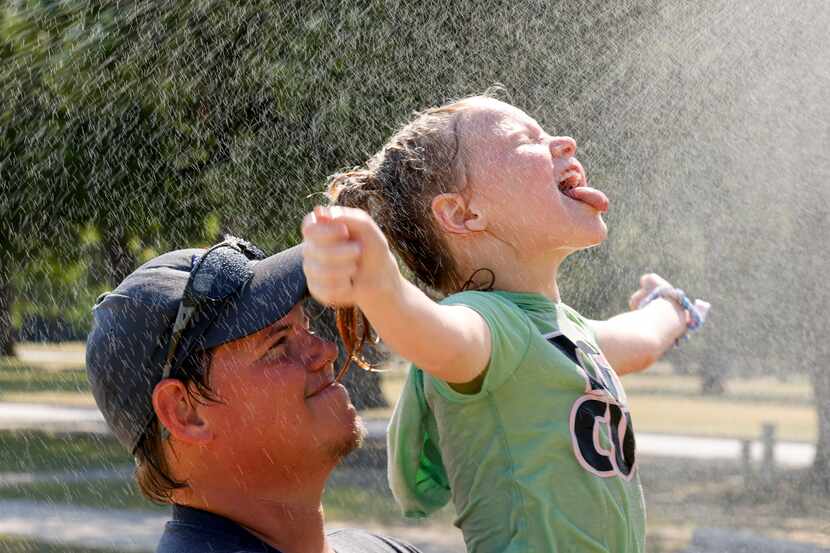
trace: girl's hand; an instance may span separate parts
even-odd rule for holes
[[[393,291],[400,285],[401,277],[396,261],[392,255],[385,237],[371,217],[363,210],[336,206],[327,208],[318,206],[303,219],[302,232],[304,238],[303,265],[309,291],[316,300],[326,305],[339,306],[361,305],[364,301],[381,301],[385,294]]]
[[[682,310],[682,299],[683,293],[674,288],[670,283],[658,275],[653,273],[643,274],[640,280],[640,289],[635,292],[631,297],[629,301],[629,306],[632,311],[638,309],[643,301],[648,297],[651,292],[658,288],[668,289],[664,297],[668,297],[672,299],[678,308]],[[708,302],[700,299],[695,299],[693,305],[699,318],[699,323],[695,323],[693,330],[697,329],[705,321],[711,306]],[[692,323],[692,319],[689,313],[685,313],[687,327]]]
[[[661,287],[672,287],[668,281],[654,273],[648,273],[641,276],[640,283],[640,289],[635,292],[630,298],[629,303],[629,308],[632,310],[636,310],[644,299],[654,290]]]

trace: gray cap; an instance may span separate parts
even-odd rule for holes
[[[169,252],[150,260],[127,277],[116,289],[100,298],[93,309],[93,326],[87,340],[86,361],[87,373],[96,402],[110,428],[121,443],[132,453],[154,415],[151,398],[155,387],[162,377],[162,369],[173,326],[191,270],[193,258],[206,252],[201,249],[188,249]],[[247,261],[246,273],[249,280],[239,293],[215,307],[207,327],[202,329],[198,336],[191,336],[186,332],[178,347],[181,357],[199,350],[205,350],[251,334],[282,318],[307,295],[306,281],[302,268],[302,246],[296,246],[264,259]]]

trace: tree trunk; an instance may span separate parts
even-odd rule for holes
[[[129,248],[128,239],[125,232],[119,228],[110,232],[105,233],[103,243],[105,251],[106,271],[106,276],[112,286],[115,287],[128,275],[136,268],[136,258]]]
[[[724,365],[725,359],[713,336],[706,336],[707,340],[703,347],[703,351],[701,355],[702,361],[700,369],[701,383],[701,395],[723,395],[725,388],[724,382],[727,368]]]
[[[818,423],[818,438],[816,448],[816,454],[810,476],[811,483],[817,487],[816,491],[825,495],[830,493],[830,366],[830,360],[826,356],[823,363],[817,364],[812,376],[814,394]]]
[[[702,373],[701,392],[702,395],[723,395],[725,391],[722,375],[716,371],[710,370],[713,368],[707,365],[703,367]]]
[[[706,270],[704,274],[702,297],[714,302],[715,298],[733,297],[728,287],[729,280],[723,273],[725,269],[721,260],[729,254],[727,241],[723,241],[725,214],[725,207],[718,202],[712,202],[701,207],[703,211],[702,215],[707,224],[703,224],[703,231],[705,247],[704,254],[704,266]],[[706,327],[703,331],[700,369],[701,395],[722,395],[725,390],[724,381],[726,377],[725,358],[721,333],[712,328],[718,323],[710,317]],[[722,175],[713,167],[712,182],[723,184]],[[725,316],[721,319],[726,320]]]
[[[11,322],[11,311],[13,296],[13,292],[10,280],[10,276],[4,267],[0,267],[0,355],[5,356],[14,356],[14,339]]]

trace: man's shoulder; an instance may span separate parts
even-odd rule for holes
[[[362,530],[342,529],[329,532],[327,536],[329,542],[336,553],[421,553],[414,546],[396,539],[374,534]]]

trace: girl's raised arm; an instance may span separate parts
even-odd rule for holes
[[[357,306],[366,316],[378,334],[391,349],[437,378],[452,384],[470,383],[482,376],[487,367],[491,352],[490,331],[484,319],[472,309],[462,306],[447,306],[436,303],[403,277],[380,229],[366,212],[358,209],[339,207],[319,207],[305,217],[302,228],[304,239],[304,269],[311,295],[322,303],[338,307]]]
[[[682,292],[672,287],[665,279],[653,273],[649,273],[641,276],[640,287],[631,297],[629,301],[630,311],[615,316],[603,321],[590,320],[589,323],[595,333],[601,349],[617,373],[621,375],[645,370],[661,357],[682,336],[704,322],[710,306],[704,300],[696,300],[690,308],[696,311],[701,320],[697,326],[691,328],[688,314],[677,294]],[[666,294],[657,294],[661,290],[665,290]]]

